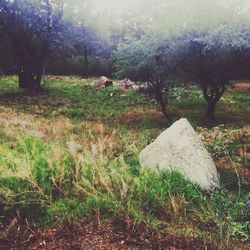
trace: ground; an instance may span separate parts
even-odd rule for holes
[[[169,125],[154,100],[135,91],[124,91],[112,86],[104,90],[87,87],[93,83],[94,79],[82,79],[75,77],[48,76],[45,80],[43,92],[35,93],[18,90],[17,78],[13,76],[0,78],[0,203],[0,238],[3,248],[52,248],[105,249],[166,249],[199,249],[219,247],[221,249],[249,249],[249,215],[244,207],[250,190],[250,157],[249,153],[250,117],[250,89],[229,89],[218,104],[215,122],[209,122],[204,116],[206,104],[199,89],[192,85],[187,88],[177,87],[172,90],[168,109],[174,120],[187,117],[200,136],[207,149],[211,152],[220,172],[222,185],[222,189],[212,194],[204,193],[178,175],[166,173],[158,176],[141,167],[138,161],[138,153]],[[65,148],[66,142],[71,142],[71,149]]]
[[[77,228],[69,227],[63,229],[56,227],[41,230],[41,229],[26,229],[26,233],[20,235],[20,238],[16,237],[9,241],[4,241],[1,249],[14,248],[21,249],[91,249],[95,250],[100,249],[100,250],[121,249],[132,249],[136,250],[143,249],[202,249],[202,242],[197,239],[190,237],[184,237],[173,233],[169,234],[158,232],[154,230],[150,230],[145,227],[126,230],[126,225],[113,224],[107,223],[98,227],[92,224],[85,225]]]

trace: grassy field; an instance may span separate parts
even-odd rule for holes
[[[156,103],[151,99],[135,91],[123,91],[113,87],[102,90],[86,86],[92,83],[94,79],[83,80],[76,77],[46,77],[44,85],[45,89],[42,93],[36,94],[18,90],[17,77],[2,77],[0,81],[0,220],[0,241],[16,233],[12,226],[13,218],[21,218],[38,227],[49,227],[54,225],[79,224],[94,221],[99,224],[117,220],[124,222],[131,229],[140,225],[161,231],[198,239],[204,247],[211,249],[250,249],[250,215],[245,206],[250,190],[250,156],[245,150],[250,143],[250,90],[228,90],[218,105],[215,122],[208,122],[204,116],[206,105],[199,90],[192,86],[187,89],[175,88],[171,93],[169,109],[174,120],[184,117],[188,118],[201,137],[204,143],[213,156],[220,172],[222,188],[211,194],[204,193],[196,186],[187,181],[177,173],[164,173],[156,175],[139,164],[138,157],[140,151],[170,125],[162,115]]]

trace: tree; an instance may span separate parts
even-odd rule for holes
[[[216,105],[226,90],[231,80],[238,80],[246,78],[250,76],[250,62],[249,31],[245,27],[222,25],[218,27],[208,30],[195,30],[189,31],[182,36],[185,49],[180,57],[182,58],[182,63],[183,69],[188,76],[190,80],[197,82],[201,88],[205,99],[208,105],[206,115],[209,119],[213,120],[215,117],[215,109]]]
[[[51,44],[56,35],[58,27],[62,16],[63,6],[63,1],[57,0],[16,0],[12,1],[8,0],[2,0],[0,3],[0,26],[11,42],[11,48],[13,52],[13,56],[17,64],[19,76],[19,87],[33,90],[37,90],[41,89],[41,83],[45,61],[50,51]]]
[[[179,75],[184,77],[188,81],[194,81],[201,87],[205,99],[208,104],[206,115],[210,119],[214,119],[215,107],[218,102],[226,90],[231,80],[243,79],[249,77],[249,50],[250,38],[249,15],[245,14],[250,11],[245,1],[240,2],[233,0],[229,1],[223,0],[212,0],[208,1],[202,0],[170,0],[168,1],[156,0],[154,7],[147,12],[155,12],[153,15],[149,14],[152,20],[151,30],[155,33],[159,33],[168,37],[176,37],[183,41],[177,45],[180,47],[175,49],[176,55],[175,59],[178,66]],[[148,2],[152,7],[152,0],[147,0],[144,5]]]
[[[0,74],[4,73],[5,74],[13,74],[15,71],[15,66],[14,59],[12,53],[10,45],[9,47],[10,41],[8,37],[2,30],[0,26],[0,59],[1,57],[0,64]]]
[[[168,39],[159,37],[145,36],[141,39],[136,41],[132,39],[129,43],[120,45],[115,53],[117,74],[118,78],[126,77],[136,81],[146,82],[146,92],[155,98],[159,105],[164,116],[171,122],[171,118],[167,110],[168,94],[173,82],[174,82],[178,79],[177,70],[176,50],[180,41],[175,40],[170,37]]]
[[[95,33],[89,27],[88,22],[89,16],[88,11],[91,7],[91,4],[89,0],[66,0],[65,10],[64,17],[67,21],[68,20],[73,23],[75,27],[74,40],[75,53],[78,55],[83,55],[84,59],[84,67],[82,67],[82,74],[81,72],[82,77],[88,77],[89,75],[89,56],[91,53],[95,43],[98,40]]]

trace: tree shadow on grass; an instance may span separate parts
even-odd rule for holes
[[[109,99],[103,91],[97,96],[88,93],[77,91],[77,98],[71,93],[49,89],[45,89],[40,92],[30,92],[22,90],[17,92],[8,92],[0,94],[0,105],[8,108],[11,107],[20,112],[32,114],[38,114],[45,117],[56,116],[64,116],[74,121],[79,122],[90,121],[94,122],[98,121],[112,128],[123,126],[129,129],[138,129],[136,130],[151,129],[164,130],[171,125],[162,114],[159,109],[153,105],[147,105],[143,102],[138,101],[130,105],[131,100],[124,101],[123,97],[114,97],[117,99]],[[227,126],[240,127],[250,123],[250,117],[247,113],[247,109],[243,109],[237,106],[233,107],[228,107],[224,104],[219,106],[216,112],[216,119],[212,122],[205,117],[206,103],[201,100],[188,101],[190,100],[182,100],[184,101],[172,102],[168,107],[174,122],[182,118],[187,118],[194,128],[201,127],[211,128],[223,124]],[[100,95],[100,99],[104,98],[104,101],[95,99]],[[107,99],[107,103],[104,102]]]
[[[18,112],[22,112],[28,114],[35,115],[39,115],[43,117],[50,117],[53,111],[57,110],[58,108],[66,105],[70,106],[69,102],[64,96],[59,95],[55,96],[52,91],[46,89],[38,92],[22,91],[15,93],[4,93],[0,95],[0,106],[7,108],[12,108]]]

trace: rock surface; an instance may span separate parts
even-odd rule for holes
[[[106,88],[113,85],[113,82],[106,77],[105,76],[101,76],[103,77],[100,77],[100,79],[96,80],[94,84],[95,84],[96,87],[101,88],[101,89]]]
[[[216,167],[210,155],[203,145],[199,137],[188,121],[189,120],[182,118],[165,131],[151,144],[146,147],[140,154],[140,163],[152,169],[163,171],[163,170],[176,171],[180,172],[185,177],[192,182],[199,185],[202,189],[210,191],[219,186],[219,179]]]
[[[135,83],[130,80],[126,78],[118,82],[119,89],[120,88],[124,90],[126,90],[135,89],[136,87]]]

